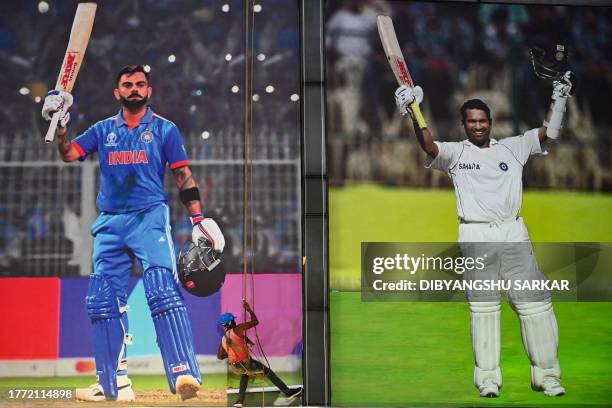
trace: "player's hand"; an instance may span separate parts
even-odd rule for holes
[[[252,311],[252,310],[249,304],[247,303],[249,302],[243,301],[243,308],[247,311]]]
[[[73,103],[73,98],[71,94],[67,92],[56,90],[48,91],[48,94],[45,98],[42,110],[42,115],[44,119],[50,121],[55,112],[59,112],[60,118],[58,124],[59,127],[66,127],[66,126],[70,119],[69,109]]]
[[[577,79],[574,73],[568,70],[560,79],[553,82],[553,90],[552,99],[556,100],[560,98],[565,98],[573,96],[575,92]]]
[[[201,239],[205,239],[211,242],[215,250],[222,253],[225,246],[225,239],[217,223],[212,218],[201,218],[201,215],[200,218],[192,217],[193,228],[192,231],[192,241],[196,246]]]
[[[423,100],[424,93],[420,86],[416,86],[413,88],[403,85],[396,89],[395,96],[396,104],[401,115],[403,116],[409,113],[412,117],[412,112],[409,106],[416,101],[419,105]]]

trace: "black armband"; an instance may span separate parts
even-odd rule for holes
[[[200,201],[200,197],[199,190],[197,187],[193,187],[183,190],[181,190],[179,194],[181,200],[184,205],[188,205],[189,202],[194,201]]]

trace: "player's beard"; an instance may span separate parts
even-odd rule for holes
[[[133,110],[131,111],[137,110],[147,104],[149,98],[145,96],[140,99],[131,99],[122,97],[121,96],[120,101],[123,106],[129,110]]]

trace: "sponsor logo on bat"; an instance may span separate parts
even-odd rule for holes
[[[68,84],[73,77],[75,71],[77,66],[76,60],[77,52],[69,52],[66,58],[66,62],[60,83],[64,89],[68,87]]]
[[[395,63],[400,73],[401,78],[403,82],[411,86],[412,86],[412,82],[406,66],[404,62],[398,58],[395,62]]]

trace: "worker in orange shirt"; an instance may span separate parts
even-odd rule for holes
[[[286,384],[268,367],[259,361],[250,356],[249,345],[255,345],[246,335],[247,330],[258,325],[259,321],[248,303],[244,301],[243,306],[245,311],[249,313],[249,321],[237,325],[235,319],[237,318],[231,313],[225,313],[219,317],[219,322],[224,328],[225,332],[223,337],[219,346],[217,357],[221,360],[228,358],[230,363],[236,371],[241,373],[241,376],[238,399],[233,406],[238,408],[242,407],[248,382],[250,376],[261,374],[265,375],[273,384],[291,400],[298,397],[302,392],[302,387],[292,389],[288,388]]]

